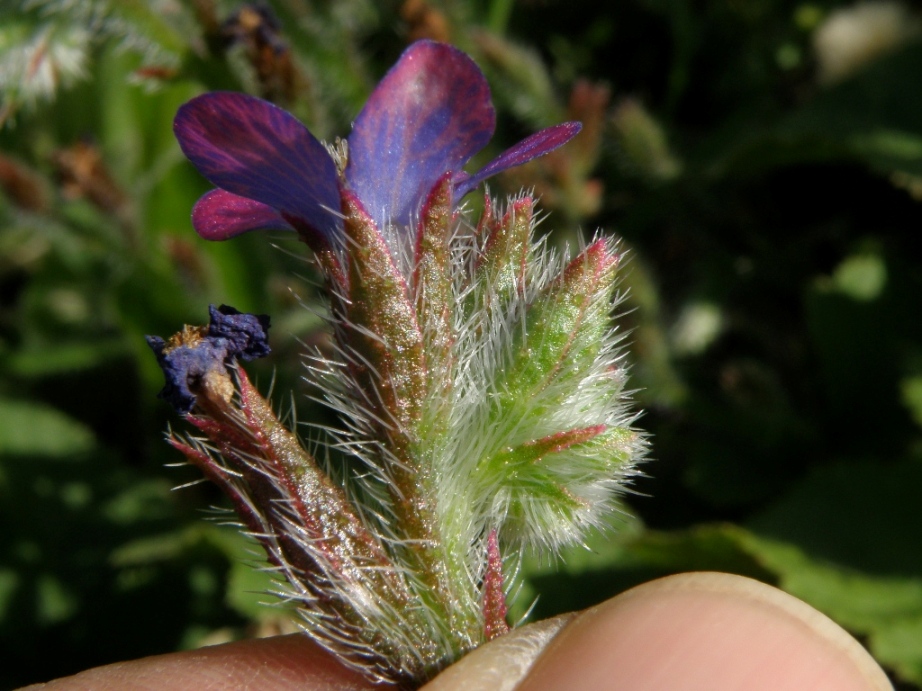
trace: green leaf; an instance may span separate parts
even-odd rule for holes
[[[227,604],[246,618],[255,620],[266,619],[276,619],[285,614],[286,610],[281,600],[272,593],[278,592],[279,584],[270,572],[264,570],[268,565],[252,563],[254,556],[250,554],[249,561],[233,560],[228,577],[226,596]]]
[[[640,522],[627,518],[625,526],[618,526],[617,533],[597,532],[590,536],[585,545],[568,549],[561,556],[560,564],[536,557],[528,558],[523,565],[524,584],[522,596],[518,598],[519,607],[538,597],[533,618],[538,619],[588,607],[641,583],[676,572],[709,570],[736,573],[771,582],[774,574],[743,548],[739,541],[738,528],[729,524],[699,526],[688,531],[665,532],[645,530]]]
[[[909,410],[913,419],[917,425],[922,426],[922,375],[913,375],[903,379],[900,384],[902,401]]]
[[[878,659],[893,667],[904,679],[914,681],[917,685],[922,683],[922,655],[919,651],[922,638],[922,615],[915,613],[904,617],[875,632],[872,641],[873,650]]]
[[[897,577],[909,574],[922,574],[922,513],[918,509],[918,488],[922,486],[922,464],[916,458],[898,462],[875,461],[840,463],[817,469],[786,495],[749,522],[747,527],[759,534],[796,545],[813,558],[835,563],[842,567],[886,577]]]
[[[66,581],[49,574],[44,574],[38,580],[36,585],[37,605],[37,621],[46,624],[54,624],[71,618],[79,608],[79,602]]]
[[[209,526],[213,529],[207,534],[213,543],[220,548],[230,561],[226,593],[226,602],[236,611],[249,619],[261,620],[268,619],[277,619],[287,613],[287,606],[273,594],[279,591],[279,583],[270,570],[270,565],[266,562],[264,550],[256,541],[239,530],[231,527]]]
[[[907,636],[918,630],[922,612],[922,557],[917,546],[922,543],[922,515],[917,509],[917,492],[922,483],[922,465],[917,457],[894,462],[880,460],[844,462],[815,470],[788,494],[748,523],[754,533],[740,532],[740,544],[778,577],[780,587],[813,605],[856,634],[867,637],[870,648],[879,661],[891,667],[908,680],[922,683],[922,645],[906,645]]]
[[[907,88],[906,75],[917,74],[922,68],[922,44],[915,42],[898,52],[877,61],[855,76],[833,87],[819,92],[802,107],[789,113],[773,125],[753,128],[751,121],[745,121],[739,129],[729,123],[717,132],[715,144],[720,150],[710,163],[709,172],[721,176],[737,176],[741,174],[757,174],[798,163],[860,160],[875,170],[888,174],[897,171],[913,175],[922,174],[922,123],[918,116],[922,106],[922,95],[917,89]]]
[[[93,449],[95,445],[95,437],[90,429],[55,409],[41,403],[0,398],[0,454],[65,457],[85,453]]]
[[[7,617],[21,584],[21,580],[16,571],[9,568],[2,568],[0,571],[0,622],[6,621]]]
[[[9,371],[21,377],[43,377],[58,374],[87,370],[126,355],[127,350],[123,341],[115,339],[99,339],[91,342],[80,341],[59,343],[20,350],[9,357],[8,362]]]

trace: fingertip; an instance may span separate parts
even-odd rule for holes
[[[357,673],[347,669],[304,635],[296,634],[270,638],[249,640],[129,661],[92,669],[73,676],[30,687],[21,691],[150,691],[168,689],[175,691],[236,691],[243,688],[253,691],[364,691],[375,687]]]
[[[893,691],[886,675],[858,642],[826,616],[801,601],[777,589],[751,579],[721,573],[687,573],[644,584],[580,615],[553,639],[517,689],[521,691],[545,691],[549,689],[631,691],[743,691],[792,691],[809,688],[814,691]]]

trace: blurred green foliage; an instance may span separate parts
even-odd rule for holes
[[[270,8],[216,0],[33,0],[0,4],[0,642],[4,688],[75,672],[91,665],[288,628],[286,612],[261,593],[272,588],[250,544],[231,526],[202,520],[202,509],[222,501],[207,484],[170,491],[197,478],[161,440],[170,412],[156,397],[161,376],[142,338],[204,321],[209,302],[272,314],[274,357],[250,370],[302,419],[323,420],[300,376],[299,343],[324,344],[316,276],[293,238],[242,237],[229,243],[205,243],[192,232],[188,212],[208,185],[184,162],[170,130],[176,108],[195,93],[234,88],[267,97],[292,110],[322,139],[343,135],[375,82],[413,37],[448,39],[474,56],[490,78],[500,116],[494,151],[538,127],[571,117],[585,121],[585,133],[568,147],[494,183],[506,192],[532,186],[552,214],[542,227],[561,245],[600,227],[621,236],[632,262],[622,285],[630,294],[620,328],[631,329],[633,380],[655,450],[614,536],[602,536],[561,562],[538,554],[527,559],[520,612],[538,596],[534,617],[586,606],[652,577],[689,569],[716,569],[746,574],[778,585],[824,611],[862,639],[903,689],[922,685],[922,434],[922,116],[920,15],[895,3],[635,0],[605,5],[587,0],[406,0],[274,0]]]

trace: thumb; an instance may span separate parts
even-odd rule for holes
[[[482,689],[529,691],[676,691],[791,691],[809,688],[814,691],[893,691],[885,674],[863,647],[837,624],[807,604],[775,588],[748,578],[720,573],[686,573],[643,584],[585,612],[523,627],[475,651],[432,681],[423,691],[454,691]]]

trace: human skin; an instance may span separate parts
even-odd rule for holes
[[[806,604],[774,588],[743,577],[714,573],[688,573],[653,581],[626,592],[592,609],[520,628],[478,649],[423,687],[423,691],[583,691],[801,691],[893,691],[887,677],[861,645],[835,623]],[[162,689],[208,691],[288,691],[352,691],[387,688],[371,685],[341,665],[302,635],[245,641],[94,668],[73,676],[26,688],[53,691],[150,691]]]

